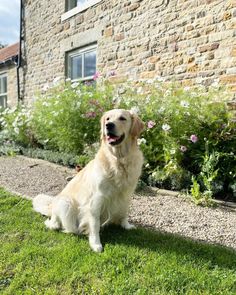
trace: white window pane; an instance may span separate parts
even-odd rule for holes
[[[92,52],[85,53],[84,58],[84,77],[86,77],[93,76],[96,72],[96,51],[90,51]]]
[[[0,95],[2,93],[6,93],[7,91],[7,78],[4,74],[4,76],[0,76]]]
[[[78,6],[85,3],[86,2],[88,1],[86,0],[77,0],[77,6]]]
[[[0,96],[0,106],[4,108],[6,107],[6,103],[7,97],[5,96]]]
[[[80,55],[78,56],[71,57],[71,78],[72,80],[80,78],[82,78],[82,56]]]
[[[7,77],[5,77],[7,76],[3,77],[3,92],[5,92],[6,94],[7,90]]]

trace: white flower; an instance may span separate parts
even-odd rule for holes
[[[153,79],[149,79],[145,82],[148,84],[151,84],[155,81]]]
[[[58,116],[59,113],[54,111],[52,112],[53,116],[56,116],[54,117]]]
[[[151,167],[150,166],[150,164],[148,163],[144,166],[147,168]]]
[[[19,129],[20,128],[16,127],[15,126],[14,131],[16,134],[19,134]]]
[[[187,87],[184,87],[184,91],[189,91],[191,88],[189,86],[185,86]]]
[[[168,131],[172,128],[167,124],[164,124],[163,123],[162,128],[164,131]]]
[[[80,96],[82,94],[80,89],[78,89],[77,91],[76,89],[76,94]]]
[[[151,97],[149,94],[146,98],[146,102],[149,103],[150,103]]]
[[[134,114],[138,115],[140,112],[140,111],[139,107],[135,106],[133,107],[132,107],[130,111],[132,113],[130,114]]]
[[[162,106],[158,111],[159,113],[163,113],[165,110],[166,109]]]
[[[171,155],[173,155],[177,152],[176,151],[175,149],[171,149],[170,152]]]
[[[180,104],[182,107],[188,108],[189,107],[189,103],[186,101],[181,101]]]
[[[145,138],[141,138],[137,140],[137,144],[139,145],[144,144],[146,144],[146,139]]]
[[[165,82],[165,78],[160,76],[159,76],[155,78],[157,79],[156,80],[159,82]]]
[[[45,85],[44,83],[43,90],[43,91],[47,91],[49,88],[49,84],[47,82]]]
[[[42,104],[43,106],[47,106],[46,107],[50,105],[48,102],[44,101]]]
[[[71,86],[73,89],[77,87],[79,84],[78,82],[75,82],[71,84]]]
[[[219,79],[215,79],[213,83],[210,85],[213,87],[217,87],[215,88],[219,87]]]
[[[53,85],[56,86],[60,84],[60,81],[64,78],[62,77],[56,77],[53,81]]]
[[[138,87],[137,92],[137,94],[143,94],[143,88],[142,87]]]

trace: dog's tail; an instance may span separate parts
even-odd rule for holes
[[[54,197],[43,194],[38,194],[33,200],[33,207],[35,211],[41,213],[43,215],[50,217],[52,213],[52,204]]]

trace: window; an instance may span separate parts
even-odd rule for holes
[[[89,6],[93,5],[93,2],[95,1],[91,0],[66,0],[66,11],[68,11],[78,6],[80,6],[89,5]]]
[[[7,76],[5,72],[4,74],[0,74],[0,106],[4,107],[4,109],[7,105]]]
[[[93,46],[88,46],[68,53],[67,56],[67,77],[71,79],[72,80],[79,80],[83,81],[92,79],[96,72],[96,54],[97,56],[96,50],[97,46],[95,45],[91,45]]]
[[[65,5],[65,10],[66,12],[61,16],[61,20],[64,21],[73,16],[77,14],[100,2],[102,0],[66,0]]]

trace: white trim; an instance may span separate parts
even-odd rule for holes
[[[61,21],[64,21],[73,16],[81,12],[98,3],[102,1],[100,0],[89,0],[86,3],[82,4],[81,4],[78,6],[64,13],[61,17]]]

